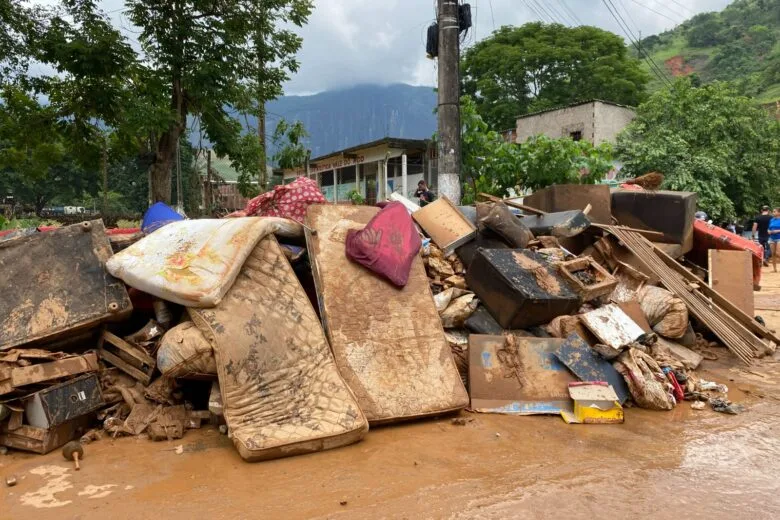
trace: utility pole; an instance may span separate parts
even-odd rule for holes
[[[457,0],[438,0],[438,137],[438,193],[445,196],[456,205],[460,203],[461,195],[460,175],[461,165],[461,150],[460,135],[461,131],[459,103],[459,37],[458,4]]]
[[[259,182],[260,186],[260,192],[262,193],[266,191],[268,183],[267,176],[267,169],[266,140],[265,103],[262,99],[258,101],[258,137],[260,148]]]

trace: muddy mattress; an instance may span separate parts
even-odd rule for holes
[[[241,456],[248,461],[257,461],[335,448],[360,440],[368,430],[368,424],[354,396],[339,374],[322,328],[313,308],[275,238],[270,235],[260,241],[244,264],[233,286],[217,306],[209,309],[188,309],[194,322],[212,344],[216,355],[218,376],[224,404],[224,413],[231,437]]]
[[[377,212],[377,207],[316,205],[309,207],[306,224],[317,233],[306,232],[321,312],[339,370],[357,397],[361,408],[371,423],[383,423],[439,414],[464,408],[468,403],[468,396],[457,371],[432,297],[421,258],[417,256],[412,265],[408,283],[402,290],[346,258],[345,240],[348,229],[362,229]]]

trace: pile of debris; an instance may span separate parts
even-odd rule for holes
[[[729,402],[726,387],[697,377],[695,370],[717,341],[746,363],[775,349],[776,336],[676,261],[692,249],[694,194],[632,191],[630,201],[602,186],[555,186],[520,201],[489,198],[472,207],[455,207],[444,197],[422,208],[394,194],[381,208],[326,204],[314,182],[304,178],[261,196],[233,218],[185,220],[161,205],[149,210],[142,231],[111,240],[101,221],[0,237],[0,270],[5,291],[0,308],[0,445],[44,454],[78,438],[84,444],[106,436],[145,435],[154,440],[174,440],[207,422],[228,434],[244,460],[255,461],[339,447],[361,440],[372,426],[464,410],[518,414],[560,414],[568,422],[621,422],[625,403],[666,411],[686,400],[736,414],[740,407]],[[679,213],[669,217],[658,210],[666,204]]]

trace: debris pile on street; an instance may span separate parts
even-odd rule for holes
[[[729,276],[728,270],[682,260],[698,246],[694,230],[695,194],[635,189],[611,191],[605,186],[551,186],[521,200],[482,196],[477,205],[457,207],[444,197],[422,208],[395,194],[379,207],[325,204],[315,184],[307,179],[254,199],[246,210],[225,219],[184,220],[165,206],[154,205],[139,231],[112,235],[99,220],[42,232],[16,233],[0,238],[0,265],[5,293],[0,305],[0,446],[43,454],[66,446],[62,454],[78,468],[87,444],[108,437],[145,435],[155,441],[172,441],[207,423],[227,433],[244,460],[257,461],[339,447],[360,441],[372,426],[462,411],[491,413],[560,415],[567,423],[623,423],[625,405],[668,411],[683,404],[734,415],[744,408],[728,400],[728,387],[697,375],[701,362],[727,356],[747,366],[775,350],[780,340],[752,315],[752,280],[752,254],[712,258],[744,267],[744,287],[729,285],[729,298],[715,291],[712,277]],[[733,253],[741,247],[731,241],[721,249]]]

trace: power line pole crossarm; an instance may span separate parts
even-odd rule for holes
[[[460,203],[461,195],[460,175],[461,167],[461,159],[459,93],[459,38],[458,5],[457,0],[438,0],[439,55],[438,74],[438,186],[439,194],[447,197],[456,205]]]

